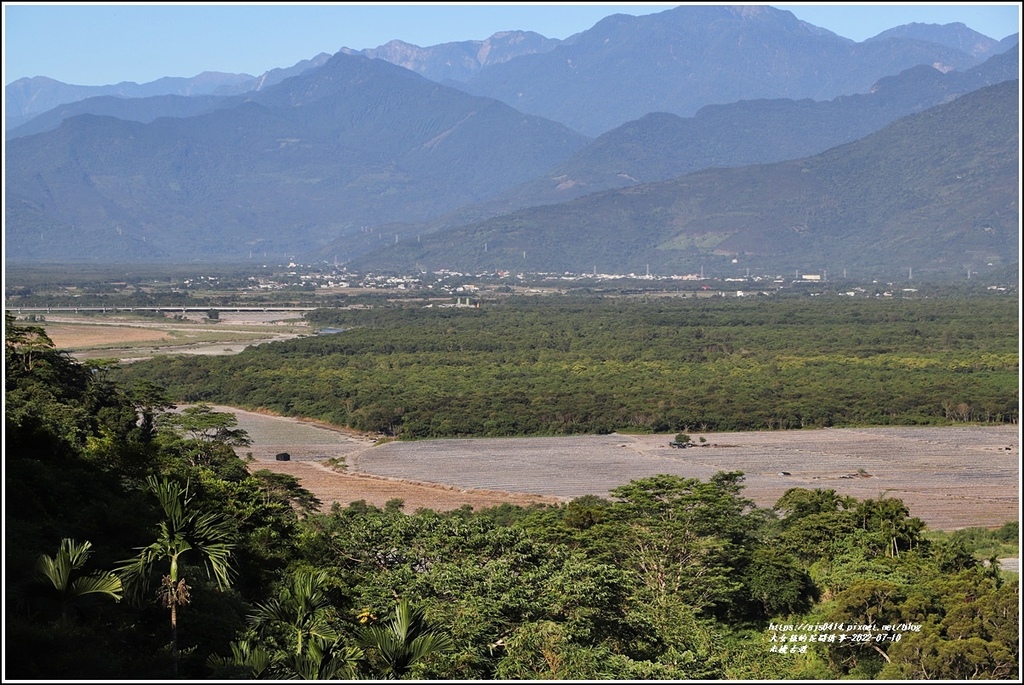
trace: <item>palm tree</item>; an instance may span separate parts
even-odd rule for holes
[[[447,634],[436,632],[426,622],[422,608],[413,608],[407,599],[402,598],[396,606],[394,618],[386,624],[364,627],[360,633],[360,645],[372,649],[381,662],[381,675],[387,679],[398,679],[403,677],[417,661],[433,653],[449,651],[453,648],[453,642]]]
[[[211,655],[206,662],[217,678],[250,679],[293,679],[350,680],[355,676],[358,660],[363,656],[360,648],[343,646],[338,641],[330,642],[315,637],[308,640],[301,654],[269,649],[263,645],[246,640],[232,641],[230,657]]]
[[[122,580],[111,572],[100,572],[74,577],[74,573],[85,565],[91,553],[91,542],[87,541],[79,543],[67,537],[61,541],[56,557],[40,554],[36,563],[36,571],[43,582],[39,585],[44,588],[48,594],[55,595],[61,609],[61,620],[67,620],[69,608],[84,596],[97,594],[108,596],[119,602],[122,597]]]
[[[273,663],[273,655],[263,645],[256,645],[246,640],[230,642],[231,653],[230,657],[219,656],[214,654],[208,657],[207,664],[218,675],[226,673],[231,675],[238,674],[249,679],[260,679],[268,673]]]
[[[191,602],[189,588],[184,577],[179,577],[179,565],[186,554],[199,557],[204,563],[208,577],[214,579],[221,590],[229,586],[233,572],[229,561],[233,545],[228,542],[232,534],[232,529],[227,519],[219,514],[192,510],[194,495],[190,493],[188,482],[183,488],[178,482],[151,476],[147,479],[148,489],[157,497],[163,514],[156,540],[147,546],[138,548],[139,554],[131,559],[122,561],[119,569],[137,596],[145,590],[150,574],[158,563],[168,563],[168,574],[163,576],[159,593],[162,605],[170,610],[173,667],[176,674],[178,657],[177,638],[177,608]]]
[[[250,623],[262,637],[270,629],[281,628],[294,639],[294,648],[281,658],[280,662],[290,676],[306,679],[343,679],[354,675],[357,661],[362,657],[362,651],[355,647],[345,647],[340,642],[340,634],[334,626],[337,617],[335,609],[326,589],[329,576],[325,571],[300,570],[292,575],[287,585],[283,586],[277,596],[262,604],[257,604],[255,612],[250,616]]]
[[[269,628],[282,627],[294,636],[294,654],[303,655],[309,641],[315,638],[328,642],[336,640],[340,635],[331,624],[335,616],[334,607],[325,589],[328,574],[323,571],[297,571],[275,597],[262,604],[257,604],[255,612],[250,616],[250,622],[262,636]]]
[[[884,554],[889,557],[898,557],[901,551],[912,549],[914,545],[920,541],[920,534],[925,524],[918,518],[909,516],[909,510],[901,499],[886,497],[890,490],[884,490],[877,500],[865,499],[857,509],[861,528],[879,534],[884,544]]]
[[[282,658],[282,663],[287,670],[287,676],[311,680],[350,680],[355,676],[358,662],[363,656],[362,650],[356,647],[342,645],[339,640],[328,641],[321,638],[313,638],[308,641],[304,652],[300,654],[291,653]]]

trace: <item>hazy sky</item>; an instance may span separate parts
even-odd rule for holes
[[[424,47],[452,41],[481,40],[504,30],[530,30],[558,40],[590,28],[602,18],[615,13],[639,15],[662,11],[684,3],[246,3],[116,3],[112,4],[4,2],[4,85],[23,77],[44,76],[75,85],[104,85],[127,81],[143,83],[165,76],[192,77],[206,70],[257,75],[276,67],[287,67],[322,52],[333,54],[343,47],[359,49],[376,47],[395,38]],[[928,4],[854,3],[795,4],[761,3],[790,11],[800,19],[860,42],[892,27],[913,22],[936,24],[960,22],[997,41],[1020,30],[1020,3],[1001,3]]]

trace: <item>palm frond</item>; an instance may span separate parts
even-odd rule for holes
[[[63,593],[68,590],[72,572],[84,566],[90,555],[91,543],[87,541],[79,543],[69,538],[64,538],[59,546],[57,555],[53,557],[43,554],[37,558],[36,567],[37,572],[46,578],[58,592]]]
[[[216,513],[189,511],[194,496],[190,493],[190,483],[183,484],[165,477],[161,479],[151,475],[147,480],[147,488],[157,499],[165,517],[159,522],[157,539],[147,547],[135,548],[140,551],[136,557],[119,562],[118,572],[134,586],[132,594],[137,594],[144,586],[156,563],[167,561],[171,566],[171,577],[175,578],[178,561],[186,552],[194,551],[201,557],[208,576],[216,581],[218,588],[223,590],[231,585],[234,573],[231,563],[233,545],[229,542],[234,531],[226,518]]]
[[[263,635],[271,627],[283,628],[295,637],[295,653],[300,654],[307,649],[312,640],[319,640],[325,643],[334,643],[340,634],[333,626],[334,609],[329,596],[323,588],[329,576],[324,572],[297,571],[279,591],[277,595],[264,603],[256,605],[255,611],[249,617],[250,624]]]
[[[83,596],[89,594],[104,594],[112,597],[117,601],[121,600],[123,593],[122,579],[111,573],[98,573],[76,579],[70,587],[72,596]]]
[[[213,654],[208,657],[207,664],[215,670],[222,669],[244,669],[248,671],[252,679],[260,679],[268,674],[275,660],[271,652],[261,645],[254,644],[246,640],[230,642],[231,656],[226,657]]]
[[[62,607],[62,611],[66,611],[69,605],[86,595],[95,594],[104,594],[119,602],[122,597],[122,580],[113,573],[101,571],[75,577],[75,573],[85,565],[90,554],[91,543],[87,541],[78,543],[68,537],[61,542],[57,555],[53,557],[43,554],[38,557],[35,566],[38,575],[39,587],[45,590],[46,594],[54,596]]]
[[[388,677],[401,678],[416,662],[433,653],[452,650],[454,644],[449,636],[432,629],[426,621],[422,609],[413,607],[404,597],[396,604],[394,616],[386,625],[367,626],[359,632],[359,645],[374,650],[386,666],[384,674]]]
[[[312,639],[303,654],[290,654],[284,659],[285,663],[295,676],[309,680],[329,680],[350,679],[355,675],[358,662],[363,656],[360,648],[340,645],[337,640]]]
[[[70,569],[66,563],[62,563],[60,556],[53,558],[43,554],[37,559],[36,568],[37,572],[43,577],[59,592],[63,592],[66,587],[68,578],[70,574]]]

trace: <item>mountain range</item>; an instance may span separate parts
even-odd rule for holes
[[[815,241],[764,228],[759,250],[748,249],[753,230],[709,230],[680,248],[663,235],[654,242],[627,227],[628,250],[599,229],[610,215],[604,202],[634,204],[651,194],[687,192],[672,182],[706,170],[736,197],[735,177],[716,177],[726,169],[811,159],[830,149],[842,150],[880,129],[907,121],[906,140],[926,141],[911,134],[916,116],[995,84],[1017,80],[1020,62],[1015,35],[998,42],[958,25],[907,25],[857,44],[770,7],[685,6],[642,17],[614,15],[563,42],[522,31],[496,34],[489,39],[422,48],[394,41],[374,50],[342,50],[255,78],[224,78],[214,87],[136,97],[104,95],[63,103],[12,128],[7,124],[5,251],[7,261],[244,261],[251,258],[320,258],[401,270],[435,263],[438,249],[458,268],[489,265],[503,243],[520,256],[519,269],[538,270],[578,267],[618,270],[651,264],[678,270],[704,259],[755,255],[763,267],[833,260],[839,247],[864,244],[864,240],[819,230]],[[929,250],[917,263],[959,270],[958,259],[1016,264],[1016,254],[990,255],[999,240],[967,245],[950,229],[948,256],[933,241],[905,241]],[[526,239],[529,221],[560,208],[575,218],[544,238]],[[976,186],[977,199],[1003,212],[1001,181]],[[467,246],[499,225],[510,239],[485,240],[493,253],[483,261]],[[798,193],[789,202],[818,217],[820,197]],[[882,228],[854,222],[842,230],[859,234]],[[982,119],[983,113],[967,107],[959,115]],[[897,147],[910,160],[915,150]],[[846,261],[868,269],[862,258]]]
[[[646,16],[611,15],[566,45],[487,68],[464,85],[467,92],[494,97],[523,111],[564,123],[591,137],[653,111],[665,111],[689,117],[705,105],[731,103],[742,99],[783,98],[826,100],[842,95],[868,91],[879,78],[922,63],[944,70],[963,69],[978,64],[978,57],[948,46],[945,29],[940,42],[926,42],[917,38],[877,37],[858,44],[795,18],[792,13],[767,6],[685,6]]]
[[[322,53],[313,58],[301,61],[291,67],[274,69],[256,77],[245,74],[229,74],[218,72],[204,72],[192,78],[166,77],[144,84],[126,82],[105,86],[81,86],[66,84],[42,76],[18,79],[5,87],[5,132],[14,129],[45,112],[55,121],[85,112],[67,108],[61,115],[60,105],[104,97],[119,100],[169,96],[191,97],[228,95],[260,90],[326,62],[330,55]],[[191,116],[186,111],[167,116]]]
[[[65,120],[57,130],[10,140],[7,146],[7,258],[37,259],[108,258],[118,255],[128,259],[178,261],[199,258],[214,260],[296,256],[339,235],[358,235],[380,224],[428,218],[485,198],[531,177],[538,168],[550,167],[583,146],[588,139],[556,123],[520,113],[496,100],[476,97],[442,86],[387,62],[339,53],[318,69],[206,113],[186,118],[161,117],[148,124],[107,116],[81,115]]]
[[[529,206],[562,202],[590,193],[663,180],[709,167],[730,167],[774,162],[802,157],[866,136],[899,118],[951,100],[974,89],[1016,78],[1019,67],[1019,46],[1015,46],[966,71],[941,72],[923,64],[877,82],[868,93],[842,96],[826,102],[807,99],[745,100],[730,104],[705,106],[689,119],[662,112],[651,113],[603,134],[546,175],[537,177],[484,203],[460,208],[457,212],[416,228],[419,233],[436,231]]]
[[[880,78],[922,63],[943,71],[966,69],[1017,44],[1016,34],[998,42],[959,23],[943,25],[912,24],[888,30],[860,44],[796,19],[791,13],[766,6],[685,6],[645,16],[611,15],[590,29],[560,41],[525,31],[500,32],[483,41],[461,41],[422,48],[396,39],[376,48],[360,50],[342,48],[340,52],[389,61],[439,83],[500,100],[520,110],[557,121],[591,137],[657,110],[690,117],[702,106],[756,98],[831,99],[840,95],[865,92]],[[261,75],[204,73],[192,78],[165,78],[146,84],[123,83],[112,86],[72,86],[41,77],[17,80],[5,88],[8,133],[31,118],[64,104],[105,95],[115,97],[229,95],[258,91],[323,64],[329,56],[322,54],[284,69],[276,69]],[[67,116],[84,113],[110,113],[84,107],[64,110]],[[50,128],[62,115],[50,112]]]
[[[531,208],[390,246],[352,261],[354,270],[399,270],[412,264],[421,270],[572,272],[577,273],[696,273],[704,271],[737,276],[749,269],[779,273],[846,273],[864,278],[890,278],[913,271],[920,276],[1015,267],[1019,237],[1019,89],[1017,79],[975,90],[950,102],[901,119],[864,138],[803,159],[725,169],[708,169],[666,181],[588,195],[568,202]]]

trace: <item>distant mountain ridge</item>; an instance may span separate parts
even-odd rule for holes
[[[562,123],[586,135],[595,136],[656,110],[689,117],[708,104],[725,104],[743,99],[780,98],[830,100],[840,95],[866,92],[880,78],[923,63],[945,70],[964,70],[982,61],[974,56],[941,43],[896,37],[854,42],[796,19],[792,13],[767,6],[684,6],[645,16],[611,15],[577,36],[571,44],[563,44],[546,53],[530,55],[489,67],[462,86],[472,94],[494,97],[518,109]]]
[[[825,102],[802,99],[745,100],[731,104],[706,106],[689,119],[662,112],[654,112],[603,134],[549,173],[509,190],[479,206],[467,206],[422,228],[421,232],[431,232],[530,206],[562,202],[599,191],[659,181],[710,167],[731,167],[774,162],[807,156],[868,135],[900,117],[929,108],[979,88],[1017,78],[1019,70],[1019,46],[1015,46],[964,72],[941,72],[925,64],[882,79],[865,94],[844,96]]]
[[[157,118],[148,124],[92,115],[69,117],[55,130],[11,140],[7,145],[6,259],[11,260],[62,260],[131,258],[143,261],[243,260],[255,255],[289,259],[339,237],[349,236],[354,245],[368,236],[380,241],[373,227],[396,221],[424,220],[498,193],[563,160],[588,140],[556,123],[522,114],[499,102],[442,86],[385,61],[338,53],[322,66],[258,92],[229,98],[230,104],[190,118]]]
[[[245,74],[230,74],[218,72],[205,72],[193,77],[166,77],[142,84],[131,82],[102,86],[81,86],[65,84],[43,76],[18,79],[5,87],[5,130],[17,128],[38,115],[65,104],[102,96],[130,99],[137,99],[170,95],[185,97],[228,95],[260,90],[295,75],[324,64],[330,56],[322,53],[311,59],[301,61],[291,67],[274,69],[256,77]],[[185,106],[189,112],[197,108]]]
[[[497,33],[484,40],[461,41],[425,47],[421,47],[398,40],[393,40],[376,48],[359,50],[341,49],[347,54],[361,54],[370,58],[381,59],[408,69],[437,82],[444,83],[466,81],[487,67],[506,62],[520,56],[548,52],[564,41],[552,39],[530,31],[506,31]]]
[[[744,268],[793,273],[849,270],[861,277],[891,277],[911,269],[922,276],[960,274],[966,269],[1019,269],[1019,84],[1013,80],[976,90],[949,102],[903,118],[864,138],[803,159],[729,169],[709,169],[662,182],[597,193],[559,204],[530,208],[380,249],[351,262],[355,270],[444,269],[467,272],[496,271],[639,273],[695,273],[704,269],[719,275],[741,275]]]
[[[27,121],[4,132],[7,140],[54,130],[66,119],[82,115],[108,116],[128,121],[148,123],[162,117],[185,118],[207,113],[230,103],[221,95],[200,95],[186,96],[169,94],[164,95],[130,98],[110,95],[94,96],[81,100],[59,105],[37,116],[29,117]]]
[[[565,124],[592,137],[656,110],[691,116],[705,104],[722,104],[749,97],[829,100],[841,94],[863,92],[878,79],[917,64],[929,64],[944,69],[964,69],[1016,43],[1014,35],[997,42],[960,24],[917,24],[894,28],[859,44],[795,18],[788,12],[765,6],[683,6],[646,16],[612,15],[590,29],[563,40],[550,39],[530,31],[502,31],[487,38],[420,47],[396,39],[376,48],[340,51],[388,61],[446,85],[455,85],[474,94],[495,97],[525,112],[531,112]],[[19,80],[6,87],[5,130],[10,131],[52,108],[96,96],[145,97],[164,95],[230,95],[259,90],[322,64],[330,57],[325,54],[261,75],[205,73],[190,79],[166,78],[147,84],[124,83],[111,86],[73,86],[41,77]],[[775,45],[782,34],[804,43],[805,55],[791,54],[788,47],[746,65],[736,59],[737,49],[754,44]],[[672,70],[671,62],[690,63],[705,62],[694,66],[695,79]],[[733,81],[741,74],[743,87],[721,92],[712,84]],[[678,83],[671,89],[648,86],[667,76]],[[85,106],[64,110],[67,114],[98,113]],[[718,46],[692,55],[702,41]],[[567,78],[558,75],[564,71],[563,59],[573,63]],[[571,82],[576,75],[587,82],[586,88]],[[656,52],[659,45],[670,48],[667,55]],[[611,93],[600,83],[615,84]]]
[[[942,25],[918,23],[912,23],[899,26],[887,30],[868,40],[877,41],[893,38],[909,38],[943,45],[983,59],[1002,51],[999,41],[976,32],[960,22]]]

